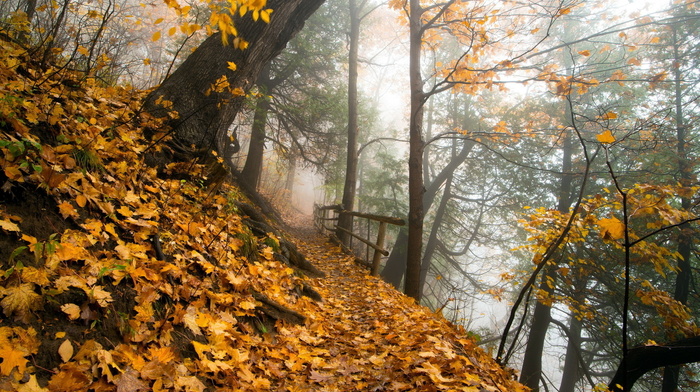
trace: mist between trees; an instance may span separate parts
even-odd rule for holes
[[[534,390],[569,392],[583,390],[695,390],[699,347],[697,266],[698,140],[698,66],[700,37],[697,2],[688,0],[649,4],[639,2],[562,0],[528,1],[308,0],[231,2],[220,7],[204,2],[107,0],[79,1],[6,0],[0,3],[0,20],[4,33],[29,48],[36,62],[82,71],[102,84],[151,90],[143,109],[156,116],[169,116],[168,153],[150,157],[157,166],[168,160],[199,160],[212,165],[211,179],[231,171],[247,188],[256,190],[289,214],[310,211],[310,204],[341,204],[347,210],[405,218],[408,226],[388,233],[392,253],[383,263],[382,278],[428,307],[472,331],[501,364],[519,369],[521,382]],[[641,375],[634,372],[663,345],[684,360],[661,360]],[[352,217],[343,218],[338,225],[352,229]],[[234,4],[237,17],[225,19]],[[164,136],[154,130],[153,141]]]

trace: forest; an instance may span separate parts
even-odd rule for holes
[[[700,183],[700,10],[696,0],[89,0],[0,0],[0,372],[0,391],[559,391],[700,391],[700,292],[698,284]],[[386,255],[372,263],[369,249],[349,232],[381,238]],[[329,211],[335,220],[318,233],[313,221]]]

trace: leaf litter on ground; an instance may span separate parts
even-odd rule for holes
[[[0,202],[0,303],[4,317],[0,318],[0,391],[265,391],[516,391],[524,389],[469,338],[467,332],[417,304],[354,263],[352,259],[315,235],[293,240],[309,260],[327,274],[313,279],[275,257],[276,236],[254,236],[235,204],[246,199],[233,183],[214,188],[206,187],[207,166],[189,162],[174,162],[159,170],[144,164],[144,152],[164,148],[145,139],[143,129],[156,130],[167,140],[162,122],[138,111],[146,92],[102,85],[98,80],[66,70],[33,68],[26,50],[0,40]],[[292,323],[265,313],[263,300],[304,315],[303,323]],[[322,294],[320,302],[299,294],[307,284]],[[81,80],[79,87],[64,80]]]

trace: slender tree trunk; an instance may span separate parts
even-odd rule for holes
[[[420,66],[421,60],[422,26],[421,18],[423,11],[418,0],[410,0],[410,9],[409,22],[410,26],[409,61],[410,99],[411,103],[409,127],[409,184],[408,188],[409,196],[408,237],[406,267],[406,277],[404,289],[405,294],[420,302],[420,277],[422,253],[423,229],[423,203],[424,189],[422,167],[424,144],[422,132],[423,128],[423,113],[425,96]]]
[[[401,289],[401,285],[406,269],[408,242],[408,230],[402,228],[398,235],[391,253],[381,274],[383,279],[398,289]],[[462,148],[459,154],[447,164],[426,188],[423,198],[423,211],[429,210],[436,198],[439,191],[442,186],[452,174],[466,159],[475,144],[472,140],[464,140]]]
[[[572,312],[569,322],[568,340],[561,382],[559,392],[575,392],[576,383],[580,380],[583,374],[580,361],[581,357],[581,347],[582,321]],[[588,281],[587,277],[581,277],[574,282],[574,294],[575,301],[580,302],[585,300],[585,291]],[[582,257],[583,253],[583,249],[577,249],[578,257]]]
[[[562,381],[560,385],[559,392],[574,392],[576,384],[581,377],[581,371],[578,356],[581,348],[580,346],[581,342],[582,322],[572,314],[569,327],[570,334],[565,357],[564,367],[562,373]]]
[[[246,50],[238,50],[229,45],[224,46],[219,33],[209,36],[145,101],[145,110],[156,117],[165,117],[174,110],[178,116],[169,120],[173,138],[169,145],[178,154],[177,159],[189,159],[206,156],[213,148],[224,156],[230,143],[228,129],[243,104],[243,97],[231,92],[235,87],[247,91],[257,79],[263,67],[283,49],[287,43],[303,26],[306,20],[325,0],[268,0],[268,7],[274,10],[269,25],[259,20],[255,23],[249,15],[235,19],[240,36],[250,43]],[[226,77],[231,89],[220,92],[210,90],[222,77]],[[237,65],[236,72],[229,69],[229,61]]]
[[[294,190],[295,179],[296,175],[297,163],[297,156],[294,154],[290,154],[288,158],[288,166],[285,184],[285,189],[290,196]]]
[[[444,192],[437,209],[435,213],[435,217],[433,223],[425,248],[425,252],[422,260],[420,280],[420,291],[422,296],[428,272],[432,264],[432,260],[438,241],[437,235],[443,219],[447,210],[447,205],[451,196],[452,177],[451,176],[446,180]]]
[[[52,57],[53,49],[55,47],[55,43],[62,26],[68,10],[71,0],[64,0],[60,11],[58,15],[53,22],[51,29],[47,38],[44,45],[39,46],[44,48],[44,52],[41,61],[42,65],[46,66]]]
[[[542,376],[542,358],[546,336],[551,320],[551,306],[550,301],[536,300],[532,323],[523,361],[520,378],[520,382],[528,387],[534,392],[539,391],[539,387]],[[569,208],[572,183],[571,169],[572,141],[572,136],[568,132],[564,135],[563,144],[562,173],[559,192],[558,210],[562,213],[567,213]],[[544,293],[545,297],[550,297],[554,290],[556,278],[556,265],[553,264],[545,267],[539,288],[540,293]],[[567,104],[565,112],[565,121],[569,123],[570,111]]]
[[[347,154],[345,180],[343,191],[342,205],[345,210],[353,211],[357,183],[358,147],[358,93],[357,89],[358,71],[358,58],[360,27],[361,21],[358,8],[355,0],[349,0],[350,22],[349,48],[348,93],[348,119],[347,142]],[[353,216],[341,213],[339,217],[338,226],[347,230],[352,230],[353,222]],[[349,245],[350,235],[339,229],[336,233],[337,237],[346,245]]]
[[[270,67],[268,63],[261,71],[257,84],[260,88],[263,96],[259,97],[256,103],[247,158],[241,173],[241,179],[247,183],[249,189],[255,190],[258,187],[262,171],[266,135],[267,117],[270,105],[267,96],[271,92],[272,84],[270,77]]]
[[[683,98],[682,77],[680,66],[682,60],[680,53],[676,27],[674,26],[672,32],[672,38],[674,62],[674,76],[675,110],[677,144],[676,151],[678,159],[679,181],[682,186],[687,187],[692,186],[692,177],[686,147],[686,128],[682,98]],[[692,252],[692,229],[688,224],[681,226],[677,245],[678,257],[676,258],[678,270],[675,283],[674,299],[687,305],[690,288],[691,276],[692,275],[690,260]],[[662,392],[675,392],[678,388],[678,384],[680,373],[680,366],[669,366],[664,368],[662,386]],[[691,200],[686,197],[681,197],[681,208],[686,211],[691,208]]]

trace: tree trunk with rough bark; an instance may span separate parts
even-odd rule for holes
[[[191,159],[204,157],[213,150],[226,157],[236,152],[230,141],[229,128],[243,104],[243,97],[229,92],[238,87],[247,92],[257,79],[263,67],[273,58],[283,50],[287,43],[303,26],[306,20],[325,0],[269,0],[268,7],[274,10],[269,25],[261,21],[253,21],[250,15],[234,18],[240,37],[248,41],[249,47],[244,50],[235,49],[230,45],[223,45],[219,32],[210,36],[183,62],[181,66],[147,97],[144,106],[145,110],[156,117],[166,117],[171,110],[177,113],[177,117],[168,121],[173,138],[168,144],[175,154],[164,159]],[[211,88],[225,75],[230,88],[222,92],[212,92]],[[229,70],[229,62],[236,63],[236,71]]]
[[[243,168],[241,172],[241,179],[246,182],[249,188],[253,190],[257,189],[262,172],[266,133],[267,119],[269,108],[269,102],[267,96],[272,88],[272,82],[270,78],[270,68],[268,63],[259,75],[257,84],[261,91],[263,96],[259,97],[256,103],[247,157]]]

